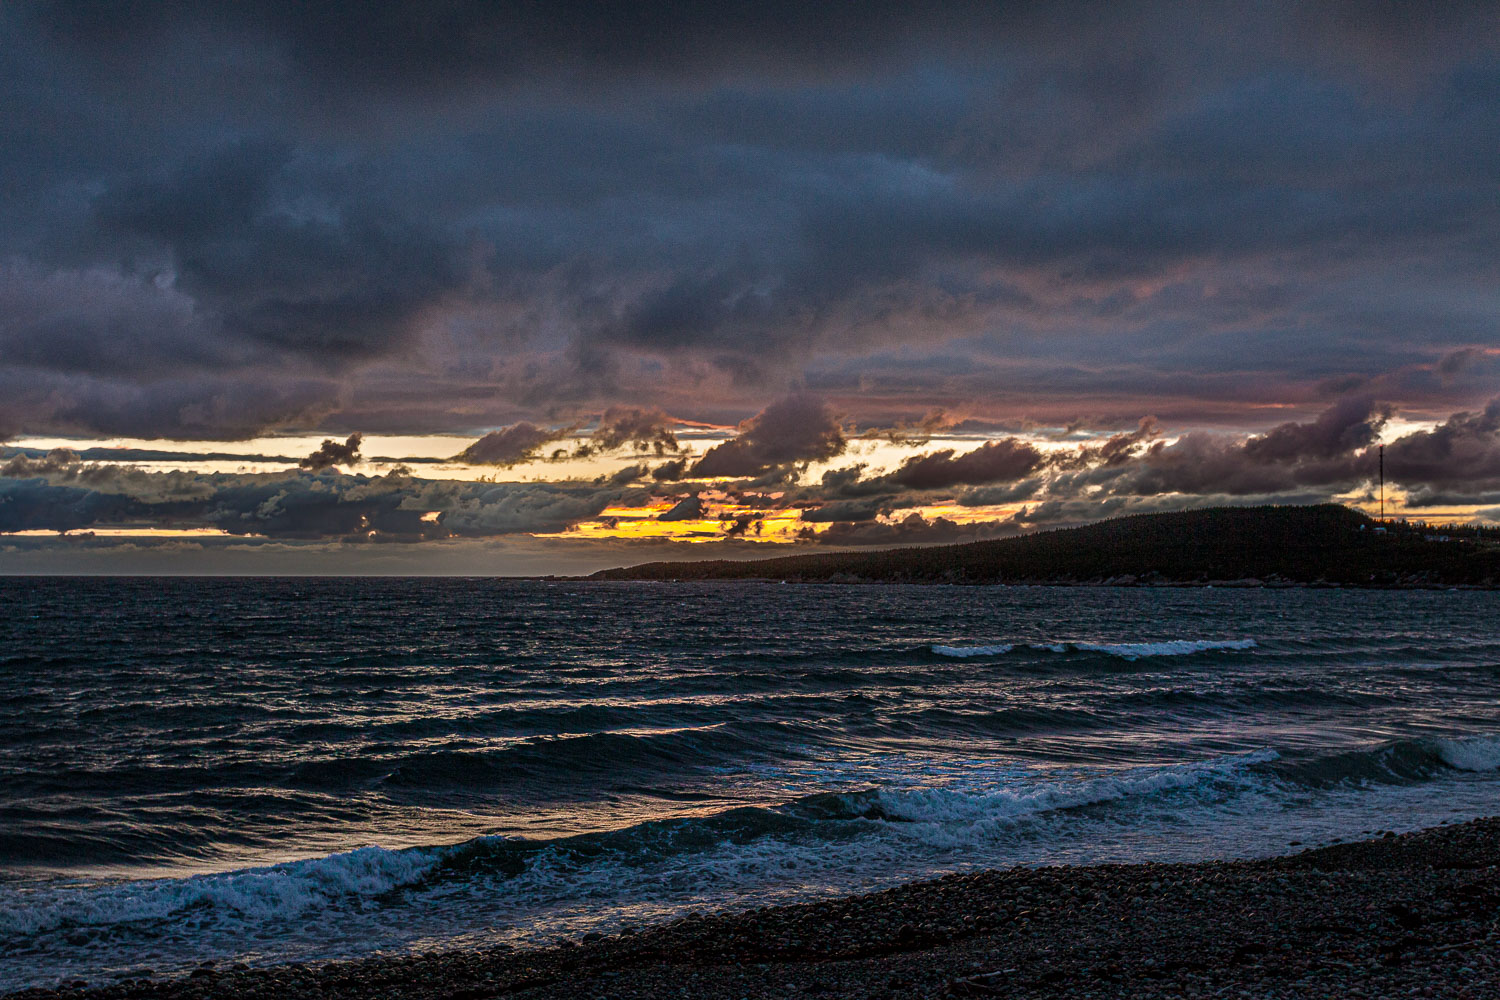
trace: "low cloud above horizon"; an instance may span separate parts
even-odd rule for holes
[[[688,553],[969,540],[1126,513],[1226,503],[1371,501],[1380,444],[1393,511],[1494,519],[1500,493],[1500,10],[1484,5],[1116,4],[1104,9],[957,3],[917,15],[901,5],[559,5],[261,3],[33,3],[0,7],[6,109],[0,136],[0,571],[268,568],[546,572]]]
[[[235,545],[285,554],[294,543],[303,553],[282,559],[301,566],[315,550],[330,553],[327,572],[403,561],[367,554],[372,547],[427,546],[403,564],[413,571],[476,571],[473,553],[454,556],[455,543],[523,543],[524,562],[497,554],[489,572],[579,571],[636,559],[666,543],[708,543],[700,551],[674,544],[676,557],[746,556],[767,544],[837,546],[930,544],[992,538],[1128,514],[1231,504],[1343,502],[1372,506],[1382,463],[1391,512],[1441,519],[1500,520],[1500,399],[1428,426],[1398,428],[1395,408],[1366,397],[1345,397],[1311,420],[1286,422],[1254,435],[1194,430],[1171,438],[1148,416],[1133,430],[1107,434],[1064,427],[994,436],[930,424],[919,438],[907,428],[861,428],[841,421],[823,401],[800,394],[775,401],[731,432],[697,432],[693,442],[680,440],[664,415],[609,411],[591,428],[542,431],[530,424],[490,432],[452,458],[363,458],[361,435],[325,440],[307,456],[227,455],[235,471],[201,469],[202,455],[192,450],[13,448],[0,469],[0,557],[17,569],[34,570],[49,550],[62,566],[106,567],[110,548],[136,555],[154,548],[192,569],[244,567],[244,557],[223,559]],[[535,548],[538,539],[572,545],[575,551]]]

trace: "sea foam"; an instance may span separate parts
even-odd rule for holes
[[[64,887],[0,891],[0,934],[35,934],[60,928],[114,925],[167,919],[191,910],[255,919],[292,917],[342,901],[358,905],[391,890],[420,881],[439,861],[443,852],[431,849],[392,850],[370,846],[350,851],[279,865],[183,878],[136,880],[86,888]]]
[[[1500,767],[1500,736],[1493,735],[1459,738],[1441,738],[1434,741],[1437,752],[1443,761],[1451,767],[1462,771],[1481,772],[1494,770]]]
[[[1097,652],[1132,660],[1148,657],[1180,656],[1212,651],[1239,651],[1257,648],[1258,644],[1254,639],[1210,640],[1195,640],[1179,639],[1150,642],[1124,643],[1101,643],[1064,641],[1026,644],[1027,649],[1061,654],[1072,651]],[[1016,649],[1015,643],[967,646],[933,645],[930,650],[938,655],[956,658],[1005,655]]]
[[[1077,643],[1074,647],[1081,650],[1101,652],[1129,659],[1148,657],[1189,655],[1202,652],[1220,650],[1245,650],[1258,647],[1254,639],[1235,640],[1171,640],[1155,642],[1102,644],[1090,643]]]
[[[1121,801],[1181,790],[1208,789],[1227,783],[1238,786],[1260,782],[1246,771],[1253,765],[1275,761],[1280,757],[1274,750],[1265,749],[1182,765],[1141,768],[1087,778],[1032,781],[1009,788],[981,791],[947,788],[881,790],[876,796],[884,815],[892,819],[954,827],[1000,823],[1030,818],[1057,811]]]
[[[967,658],[981,656],[992,656],[1003,655],[1010,652],[1015,648],[1013,644],[997,644],[965,647],[941,645],[932,645],[931,650],[936,654],[956,658]]]

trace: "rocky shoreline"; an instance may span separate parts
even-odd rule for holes
[[[1253,861],[1016,869],[950,876],[862,896],[686,919],[638,931],[533,950],[489,949],[259,969],[204,967],[183,978],[126,980],[98,989],[28,990],[10,1000],[87,996],[95,1000],[302,997],[473,1000],[495,997],[899,998],[961,996],[1142,998],[1151,997],[1500,997],[1500,823],[1499,817]]]

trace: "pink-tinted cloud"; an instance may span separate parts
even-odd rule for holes
[[[785,397],[773,403],[740,426],[738,436],[712,448],[691,468],[691,475],[702,477],[747,477],[759,475],[777,466],[832,458],[842,453],[848,443],[840,423],[826,403],[815,397],[798,394]]]

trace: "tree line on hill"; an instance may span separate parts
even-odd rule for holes
[[[658,562],[598,572],[592,580],[711,580],[760,579],[802,582],[1111,584],[1180,585],[1228,582],[1243,585],[1330,585],[1367,587],[1500,586],[1500,535],[1482,527],[1436,528],[1397,521],[1377,522],[1360,512],[1338,504],[1225,508],[1129,516],[1088,525],[1005,539],[944,546],[801,555],[749,561]]]

